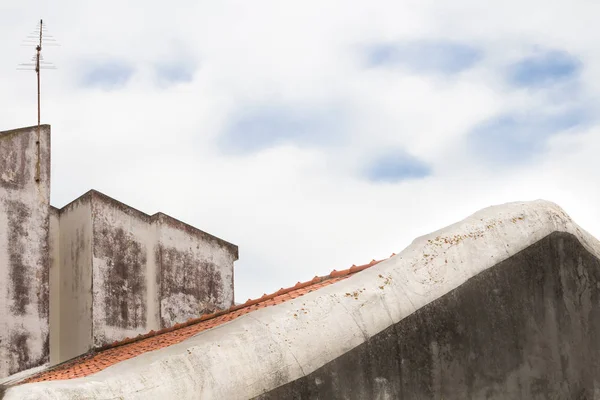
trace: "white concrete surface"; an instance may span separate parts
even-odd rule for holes
[[[247,399],[310,373],[465,282],[472,277],[556,231],[572,233],[592,253],[600,258],[600,243],[579,227],[555,204],[542,200],[533,202],[518,202],[484,209],[458,223],[417,239],[401,253],[390,259],[339,282],[285,303],[253,312],[226,324],[201,333],[177,345],[141,355],[108,368],[92,376],[71,380],[29,384],[7,390],[5,400],[85,399]]]

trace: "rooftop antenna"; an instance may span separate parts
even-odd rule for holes
[[[53,37],[47,33],[47,29],[46,26],[40,18],[39,26],[37,26],[35,31],[29,34],[26,39],[22,42],[21,46],[35,46],[36,52],[35,54],[29,63],[23,63],[18,65],[17,69],[22,70],[33,70],[36,72],[37,80],[37,138],[36,140],[37,154],[36,173],[35,178],[36,182],[40,182],[40,143],[41,129],[40,125],[41,119],[40,88],[40,69],[57,69],[52,63],[44,61],[42,54],[42,45],[47,46],[57,46],[59,45]]]

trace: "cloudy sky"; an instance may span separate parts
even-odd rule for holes
[[[129,1],[105,0],[101,2],[4,0],[0,2],[0,131],[36,124],[35,73],[16,70],[16,64],[29,60],[33,50],[19,45],[42,17],[62,47],[47,47],[43,53],[60,69],[43,73],[42,122],[53,125],[52,204],[61,207],[92,187],[150,214],[160,210],[240,246],[240,259],[236,264],[236,301],[242,301],[321,275],[398,253],[416,237],[455,222],[483,207],[504,202],[542,198],[558,203],[583,227],[600,238],[600,124],[597,118],[600,90],[599,1],[524,0],[282,1]]]

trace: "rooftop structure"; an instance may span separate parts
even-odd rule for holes
[[[161,230],[170,223],[114,205],[103,195],[93,192],[73,210],[49,211],[48,229],[50,238],[58,238],[59,248],[51,242],[52,268],[67,254],[72,265],[84,265],[89,278],[79,278],[78,268],[61,265],[55,270],[76,282],[92,282],[91,289],[68,283],[66,291],[53,296],[53,274],[50,270],[50,347],[52,352],[52,318],[58,318],[61,329],[69,323],[63,321],[62,307],[54,314],[53,298],[60,306],[62,293],[87,297],[92,312],[76,309],[84,321],[93,321],[80,348],[88,351],[61,364],[10,376],[0,390],[1,400],[84,399],[108,400],[113,399],[285,399],[558,398],[596,398],[600,387],[600,347],[596,341],[600,332],[600,242],[578,226],[558,205],[547,201],[517,202],[486,208],[453,225],[416,239],[409,247],[387,259],[331,273],[240,305],[217,309],[229,301],[195,295],[178,276],[190,274],[188,265],[201,265],[205,252],[192,252],[193,264],[185,257],[171,257],[165,249],[183,244],[177,251],[194,250],[194,240],[210,243],[207,252],[222,251],[224,277],[237,254],[237,248],[211,237],[191,235],[180,225]],[[35,224],[45,220],[42,195],[48,191],[29,185],[35,195],[7,191],[2,210],[22,210],[14,202],[30,201],[17,216],[35,235],[26,236],[20,224],[11,221],[0,240],[9,240],[9,261],[19,260],[29,274],[42,268],[23,261],[39,260],[45,231]],[[14,264],[8,264],[8,273],[12,280],[2,294],[9,302],[1,305],[13,313],[11,329],[37,329],[30,338],[43,337],[48,312],[42,307],[44,296],[32,297],[43,278],[34,279],[22,296],[15,292]],[[108,287],[114,276],[121,285],[136,285],[143,273],[138,289],[146,284],[141,297],[118,294],[119,301],[96,295],[96,282]],[[199,305],[198,316],[189,318],[189,307],[178,309],[177,304]],[[108,250],[105,240],[119,244],[121,258]],[[76,262],[78,243],[83,243],[85,264]],[[10,346],[4,354],[21,361],[26,360]],[[162,280],[175,282],[166,292],[155,287]],[[24,321],[16,311],[21,304],[29,317]],[[5,176],[19,176],[19,162]],[[17,258],[15,249],[35,249]],[[74,230],[65,219],[69,213],[76,222]],[[149,254],[160,254],[148,264]]]
[[[94,190],[90,191],[59,210],[50,205],[50,126],[43,126],[0,132],[0,316],[0,380],[16,373],[60,363],[116,341],[153,330],[160,330],[202,315],[229,308],[234,304],[233,265],[238,258],[238,247],[162,213],[150,216]],[[38,168],[42,178],[37,179]]]

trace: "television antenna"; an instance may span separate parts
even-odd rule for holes
[[[43,69],[56,69],[56,67],[50,62],[45,61],[42,54],[42,47],[45,46],[60,46],[59,45],[55,38],[48,34],[46,26],[40,18],[39,24],[33,32],[28,35],[21,45],[24,46],[34,46],[36,51],[30,62],[19,64],[17,68],[19,70],[33,70],[36,72],[37,80],[37,138],[36,142],[37,152],[36,174],[35,178],[36,182],[40,182],[40,130],[41,114],[40,91],[40,71]]]

